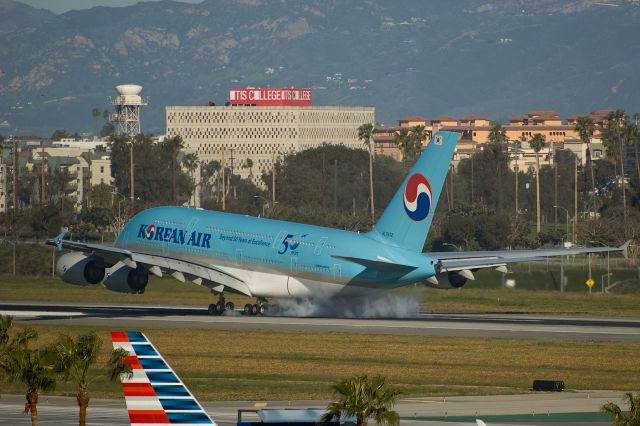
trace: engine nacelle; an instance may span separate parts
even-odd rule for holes
[[[149,277],[146,268],[139,266],[135,269],[132,268],[119,261],[117,264],[107,270],[107,275],[103,282],[104,287],[111,291],[125,293],[144,293]]]
[[[65,282],[70,284],[83,286],[97,284],[101,282],[105,275],[105,266],[98,260],[89,255],[79,252],[71,252],[63,255],[56,261],[56,274]]]
[[[442,289],[451,289],[460,288],[464,286],[468,280],[468,278],[462,275],[461,271],[451,271],[438,274],[434,277],[437,279],[438,284],[433,284],[435,283],[429,281],[425,281],[424,284],[431,288]]]

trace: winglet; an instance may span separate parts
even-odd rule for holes
[[[622,253],[625,259],[628,259],[628,248],[631,242],[631,240],[627,240],[623,245],[619,247],[619,249]]]
[[[61,251],[63,247],[63,242],[64,238],[69,231],[69,227],[64,227],[60,233],[55,237],[54,241],[58,251]]]

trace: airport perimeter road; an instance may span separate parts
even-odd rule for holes
[[[444,424],[443,420],[427,420],[437,416],[460,419],[445,424],[449,425],[468,425],[475,424],[474,418],[486,419],[488,425],[494,424],[543,425],[577,425],[587,423],[592,426],[609,425],[607,421],[593,421],[592,417],[596,416],[600,406],[609,401],[621,404],[621,392],[601,391],[583,391],[577,392],[523,394],[521,395],[436,398],[425,397],[403,398],[394,406],[401,416],[401,424],[418,425],[429,425]],[[51,425],[65,425],[77,423],[78,412],[75,398],[67,397],[53,397],[42,395],[38,407],[42,424]],[[129,425],[127,411],[123,400],[92,399],[88,413],[88,425]],[[237,401],[239,402],[203,402],[203,407],[220,426],[236,425],[237,409],[257,409],[255,402]],[[31,425],[29,417],[23,415],[24,397],[16,395],[3,395],[0,399],[0,425]],[[325,408],[328,401],[277,401],[266,403],[266,408]],[[554,417],[569,419],[553,421]],[[501,415],[509,421],[499,421]]]
[[[552,316],[538,316],[519,314],[420,314],[411,318],[399,319],[296,318],[290,317],[254,317],[241,315],[209,316],[204,309],[185,307],[166,307],[111,305],[40,304],[26,302],[0,303],[0,313],[14,315],[17,322],[62,325],[89,325],[131,329],[146,328],[193,328],[208,329],[325,332],[409,335],[495,337],[594,340],[621,340],[640,341],[640,319],[584,318]]]

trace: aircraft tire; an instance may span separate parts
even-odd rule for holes
[[[251,315],[252,305],[250,304],[246,304],[244,307],[243,311],[245,315]]]
[[[210,304],[207,310],[209,315],[216,315],[216,305],[214,304]]]
[[[257,316],[259,312],[259,309],[260,305],[256,304],[252,305],[251,306],[251,315],[253,316]]]
[[[216,315],[222,315],[224,312],[225,308],[225,304],[223,302],[219,302],[215,304]]]
[[[235,309],[235,306],[233,302],[227,302],[225,306],[225,309],[233,313]]]
[[[267,306],[263,304],[260,304],[258,308],[258,313],[260,316],[264,316],[267,312]]]

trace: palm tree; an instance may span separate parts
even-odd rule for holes
[[[399,415],[392,408],[400,393],[399,389],[386,386],[385,379],[381,377],[375,377],[370,380],[366,375],[352,377],[343,380],[334,386],[334,391],[339,400],[329,403],[327,411],[320,419],[320,423],[326,423],[340,419],[345,416],[355,416],[357,420],[357,426],[366,426],[368,418],[372,418],[379,424],[394,426],[399,425]]]
[[[198,165],[198,157],[197,153],[189,153],[184,156],[182,161],[184,166],[186,167],[189,172],[190,176],[191,183],[194,200],[195,205],[195,185],[193,173],[197,169]],[[191,201],[191,196],[190,199]]]
[[[372,144],[373,131],[374,127],[372,123],[366,123],[361,125],[358,129],[358,139],[366,146],[369,153],[369,175],[370,197],[371,218],[372,222],[375,220],[374,199],[373,174],[373,152],[374,152]]]
[[[636,171],[638,175],[638,178],[640,178],[640,164],[638,164],[638,139],[640,136],[640,130],[637,124],[633,123],[626,126],[624,133],[624,139],[627,145],[633,145],[636,159]]]
[[[409,134],[409,129],[403,128],[396,132],[394,137],[394,141],[401,151],[402,155],[402,163],[404,167],[406,164],[406,159],[410,154],[412,141]]]
[[[4,381],[11,383],[19,382],[26,386],[26,394],[25,414],[30,414],[32,425],[39,425],[39,420],[37,408],[39,393],[53,390],[56,384],[55,355],[52,348],[29,349],[28,342],[37,337],[35,330],[28,328],[17,334],[11,342],[4,349],[0,357],[0,368]]]
[[[540,198],[539,171],[540,167],[539,158],[539,153],[545,145],[545,136],[536,132],[529,141],[530,148],[536,153],[536,230],[539,235],[541,231]]]
[[[9,333],[12,327],[13,323],[13,316],[9,315],[0,315],[0,350],[6,346],[9,340]]]
[[[640,393],[635,395],[630,392],[626,392],[623,398],[629,406],[629,413],[625,414],[617,404],[610,402],[601,406],[600,412],[603,412],[613,414],[614,418],[614,425],[619,426],[631,426],[640,425]]]
[[[218,160],[213,160],[206,163],[201,166],[201,178],[204,183],[203,186],[207,190],[211,189],[213,185],[211,183],[212,177],[218,192],[219,192],[219,179],[218,175],[221,169],[221,164]],[[219,197],[219,193],[216,197],[216,203]]]
[[[422,149],[424,139],[427,137],[427,132],[426,127],[422,125],[418,125],[413,128],[411,132],[412,143],[411,148],[411,156],[413,160],[419,155]]]
[[[603,132],[603,141],[607,154],[614,160],[619,159],[620,163],[620,167],[622,187],[623,213],[623,226],[626,231],[626,192],[625,183],[624,160],[624,142],[625,131],[624,127],[628,120],[628,118],[623,110],[616,110],[610,112],[606,117],[607,123]]]
[[[587,145],[586,158],[586,162],[589,166],[590,173],[592,186],[592,200],[594,211],[595,209],[595,180],[593,170],[593,165],[591,159],[590,141],[595,131],[595,124],[593,120],[589,117],[579,117],[576,122],[575,129],[578,133],[581,141]]]
[[[79,426],[86,425],[87,410],[90,399],[88,389],[89,384],[99,376],[90,376],[89,369],[96,361],[99,354],[102,342],[95,332],[82,335],[78,336],[76,340],[67,335],[62,335],[54,346],[56,357],[56,370],[63,374],[65,380],[72,380],[78,384],[78,392],[76,396],[79,408]],[[129,353],[121,349],[114,350],[107,366],[107,375],[113,380],[123,373],[130,372],[130,365],[125,361]]]
[[[488,137],[489,142],[493,144],[502,145],[507,142],[506,130],[504,126],[499,122],[497,122],[492,125]]]
[[[97,108],[93,108],[91,113],[94,119],[95,119],[96,131],[96,135],[98,135],[98,120],[101,115],[99,108],[95,107]]]

